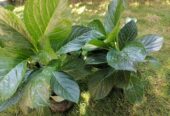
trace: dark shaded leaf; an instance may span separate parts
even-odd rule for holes
[[[115,71],[115,74],[113,78],[113,82],[116,87],[124,89],[124,88],[128,87],[130,81],[130,77],[131,75],[129,74],[132,74],[128,71]]]
[[[106,57],[106,53],[96,53],[98,54],[93,54],[88,56],[85,61],[86,61],[86,64],[100,64],[107,63]]]
[[[128,87],[123,89],[125,90],[124,91],[125,95],[129,102],[134,103],[142,101],[144,94],[144,85],[140,79],[139,77],[133,76],[132,76],[130,80],[130,83]]]
[[[88,66],[87,68],[85,62],[83,59],[74,57],[73,59],[73,57],[69,57],[69,59],[66,64],[65,63],[62,67],[62,71],[63,71],[72,76],[75,80],[79,80],[83,79],[88,76],[91,72],[91,70]]]
[[[125,25],[120,31],[119,34],[119,46],[121,49],[129,42],[134,40],[137,36],[138,32],[136,24],[133,20],[131,21],[126,24]]]
[[[92,79],[90,79],[88,84],[89,90],[90,93],[92,97],[96,100],[102,99],[103,98],[107,96],[112,89],[114,84],[113,83],[114,72],[113,69],[103,69],[105,70],[100,70],[89,76]]]

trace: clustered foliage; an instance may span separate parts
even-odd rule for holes
[[[50,105],[49,99],[52,97],[59,96],[72,102],[78,103],[80,94],[80,90],[78,85],[75,80],[80,80],[88,77],[89,81],[88,85],[91,96],[96,100],[106,97],[112,89],[114,87],[123,89],[125,95],[130,102],[135,102],[141,100],[143,96],[144,88],[137,64],[145,62],[151,62],[156,59],[148,55],[152,52],[160,50],[163,42],[163,38],[157,35],[147,35],[141,38],[137,39],[137,29],[136,22],[133,20],[126,22],[122,28],[120,23],[121,15],[124,9],[124,0],[114,0],[110,3],[103,24],[100,20],[96,19],[91,22],[86,26],[78,26],[80,25],[73,26],[70,17],[70,11],[67,5],[67,0],[44,0],[44,2],[37,0],[27,0],[24,11],[24,16],[23,20],[19,19],[15,14],[0,7],[0,111],[4,110],[10,106],[19,102],[22,110],[25,111],[29,108],[37,108]]]

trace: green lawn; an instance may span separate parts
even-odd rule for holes
[[[82,92],[81,95],[81,99],[79,104],[75,105],[73,109],[65,114],[53,114],[51,115],[58,116],[98,116],[155,116],[170,116],[170,5],[164,4],[165,5],[155,4],[150,5],[143,5],[137,6],[133,5],[129,6],[123,15],[124,19],[128,16],[129,17],[134,17],[138,19],[139,36],[146,34],[160,34],[165,38],[165,42],[162,50],[158,53],[152,54],[157,57],[158,57],[161,63],[161,67],[156,68],[151,66],[145,65],[140,66],[140,68],[147,85],[146,89],[146,93],[143,102],[133,105],[127,102],[127,101],[123,96],[118,90],[114,90],[109,96],[104,99],[99,101],[95,101],[91,100],[87,88],[86,82],[80,82]],[[99,4],[79,4],[74,6],[72,11],[74,15],[73,15],[76,20],[75,24],[88,24],[86,23],[95,18],[102,18],[106,9],[107,3],[103,2],[105,3]],[[18,107],[13,107],[7,111],[0,114],[0,116],[22,116],[21,112],[16,108]],[[41,110],[37,113],[28,114],[30,116],[42,116]],[[47,109],[45,111],[45,116],[49,116],[50,115]]]

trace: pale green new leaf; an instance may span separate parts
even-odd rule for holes
[[[50,39],[50,41],[53,42],[52,45],[53,43],[52,47],[54,47],[54,49],[57,49],[63,42],[67,37],[71,31],[71,23],[69,18],[70,14],[69,10],[68,9],[67,0],[47,0],[43,1],[39,0],[28,0],[25,6],[24,15],[24,21],[27,28],[30,34],[33,38],[35,40],[38,42],[40,39],[45,37],[46,39]],[[55,46],[53,45],[55,44],[56,44]]]
[[[28,55],[34,54],[32,52],[32,51],[34,43],[31,39],[25,28],[25,27],[21,20],[11,12],[6,10],[2,8],[0,8],[0,39],[1,47],[6,47],[11,49],[15,49],[20,51]]]
[[[100,70],[89,76],[91,79],[89,81],[88,85],[89,91],[92,97],[96,100],[102,99],[103,98],[107,96],[112,89],[114,84],[113,83],[114,73],[113,69],[103,69],[105,70]]]
[[[51,84],[52,88],[56,95],[58,95],[65,99],[73,102],[78,103],[80,95],[80,90],[78,85],[75,81],[71,80],[70,76],[65,73],[61,72],[53,72],[53,77],[51,81]]]

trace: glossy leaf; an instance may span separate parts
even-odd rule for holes
[[[26,86],[24,92],[24,94],[21,100],[20,105],[21,108],[23,112],[27,112],[27,109],[30,108],[38,108],[44,106],[48,106],[49,104],[49,100],[51,92],[50,91],[50,82],[52,74],[52,68],[46,67],[46,68],[39,70],[38,70],[31,74],[28,78],[30,78],[30,80]]]
[[[106,35],[105,29],[101,21],[96,19],[97,20],[94,20],[88,24],[88,28],[89,27],[93,30],[95,30],[103,34],[104,35]]]
[[[121,49],[129,42],[134,40],[137,36],[138,32],[136,24],[133,20],[131,21],[126,24],[125,25],[120,31],[119,34],[119,46]]]
[[[24,88],[28,82],[29,81],[28,76],[33,72],[31,71],[27,71],[26,73],[23,81],[13,96],[7,100],[1,103],[0,104],[0,112],[1,112],[12,106],[17,104],[21,98],[23,94]]]
[[[95,53],[97,54],[93,54],[87,57],[85,61],[86,61],[86,64],[100,64],[107,63],[106,57],[106,53]]]
[[[140,79],[139,77],[131,77],[129,86],[128,87],[124,89],[125,97],[127,98],[129,102],[134,103],[139,102],[143,99],[144,93],[144,85]]]
[[[103,69],[105,70],[100,70],[89,76],[92,79],[90,79],[88,84],[89,90],[90,93],[92,97],[96,100],[102,99],[103,98],[107,96],[112,89],[113,87],[113,83],[114,71],[111,69]]]
[[[75,36],[75,38],[71,41],[69,42],[60,49],[59,52],[60,53],[62,54],[71,52],[79,50],[88,42],[91,40],[96,39],[98,39],[104,37],[104,35],[100,33],[99,32],[94,30],[90,30],[86,32],[86,28],[85,30],[85,33],[80,34],[82,35]]]
[[[144,45],[147,52],[149,53],[153,52],[158,51],[160,50],[163,44],[163,37],[161,37],[157,35],[146,35],[148,36],[144,36],[141,40],[140,38],[140,42]]]
[[[25,6],[24,15],[24,21],[27,28],[30,34],[33,38],[33,39],[37,41],[37,42],[43,38],[48,39],[51,41],[55,50],[59,48],[62,44],[63,42],[68,36],[71,31],[71,23],[69,18],[70,14],[69,10],[68,9],[67,0],[47,0],[43,1],[39,0],[28,0]],[[55,47],[54,45],[55,43]],[[43,46],[45,46],[44,44]]]
[[[32,55],[33,53],[32,49],[33,49],[34,42],[31,39],[24,26],[24,25],[20,19],[11,12],[6,10],[2,8],[0,8],[0,39],[1,47],[7,47],[5,48],[15,49],[22,52],[27,55]]]
[[[18,62],[12,60],[14,59],[8,58],[2,59],[2,56],[0,59],[0,65],[1,63],[0,68],[1,69],[0,72],[1,72],[0,75],[0,101],[4,101],[8,99],[14,95],[17,90],[19,86],[22,82],[26,71],[26,66],[27,62],[26,61],[20,62],[22,63],[17,64]]]
[[[58,95],[65,99],[73,102],[78,103],[80,94],[80,92],[78,84],[74,81],[70,79],[70,76],[65,73],[61,72],[53,72],[53,77],[51,81],[51,85],[54,92]]]
[[[146,55],[146,51],[142,44],[138,43],[132,43],[128,45],[121,51],[118,51],[114,49],[110,50],[107,55],[107,60],[108,64],[116,70],[123,70],[132,71],[136,71],[136,69],[135,64],[139,62],[143,62],[145,59]]]
[[[112,0],[108,7],[108,10],[105,17],[104,25],[107,33],[108,33],[112,32],[114,28],[119,22],[121,14],[124,8],[123,3],[125,1],[121,0]]]

